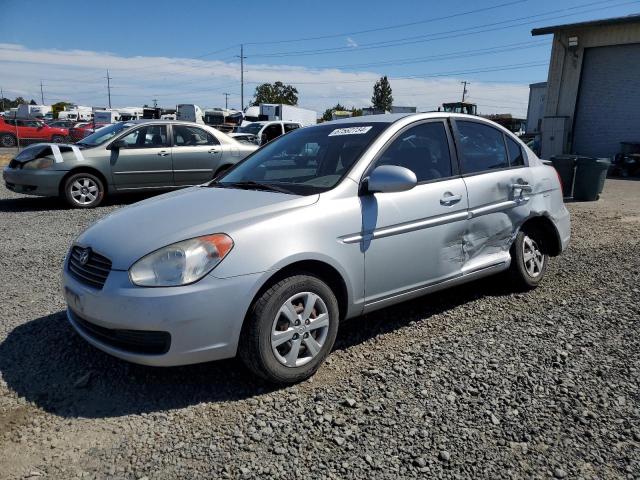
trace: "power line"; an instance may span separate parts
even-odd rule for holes
[[[502,71],[536,67],[541,66],[548,65],[548,61],[544,60],[517,64],[502,65],[459,71],[453,71],[425,74],[418,74],[407,76],[390,77],[389,80],[404,80],[429,78],[478,73],[482,73]],[[357,83],[371,83],[373,80],[369,77],[368,79],[354,80],[346,80],[338,82],[334,81],[317,81],[295,82],[296,85],[315,84],[334,84],[338,83],[342,84]],[[250,81],[246,83],[258,84],[263,82],[254,81]]]
[[[404,37],[391,40],[373,42],[361,45],[355,49],[351,47],[336,47],[320,49],[275,52],[249,55],[253,58],[271,58],[295,56],[303,56],[336,53],[341,53],[400,46],[446,39],[483,33],[526,25],[540,21],[556,19],[630,4],[640,3],[638,0],[600,7],[577,12],[560,15],[548,16],[557,13],[580,9],[599,4],[611,2],[613,0],[600,0],[567,8],[554,10],[543,13],[514,18],[507,20],[480,25],[469,28],[460,28],[441,32],[437,32],[423,35]],[[529,20],[523,23],[479,30],[486,27],[493,27],[518,21]]]
[[[401,28],[450,19],[492,10],[528,1],[529,0],[517,0],[486,7],[480,8],[463,12],[406,23],[400,24],[390,25],[364,30],[310,37],[283,40],[252,42],[246,42],[245,45],[258,45],[288,43],[317,40],[350,36],[362,34]]]
[[[423,57],[413,57],[388,61],[354,64],[349,64],[333,66],[325,65],[313,68],[322,69],[361,68],[376,66],[406,65],[420,63],[424,63],[437,60],[441,60],[462,58],[466,57],[508,52],[509,51],[550,46],[549,42],[545,40],[543,41],[536,41],[520,42],[479,49],[465,50]]]

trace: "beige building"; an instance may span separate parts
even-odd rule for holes
[[[623,17],[533,29],[533,36],[553,34],[553,43],[549,68],[543,119],[541,123],[541,152],[544,159],[560,153],[573,153],[597,157],[613,157],[620,149],[620,142],[640,142],[640,14]]]

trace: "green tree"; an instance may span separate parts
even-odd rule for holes
[[[332,120],[332,115],[334,111],[337,111],[346,110],[346,107],[345,107],[339,103],[338,102],[335,106],[330,108],[326,109],[322,116],[322,120],[324,121],[328,121]]]
[[[31,99],[29,103],[29,105],[36,105],[38,104],[34,101],[36,100]]]
[[[279,81],[277,81],[273,84],[267,83],[262,84],[257,87],[254,95],[255,97],[252,105],[257,106],[263,103],[284,104],[296,106],[297,105],[298,99],[298,92],[296,88],[290,85],[286,85]]]
[[[392,106],[393,101],[392,90],[389,82],[387,76],[382,76],[375,84],[373,90],[373,95],[371,100],[374,108],[379,109],[385,111],[390,111]]]

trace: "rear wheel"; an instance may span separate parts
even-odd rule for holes
[[[52,143],[64,143],[65,141],[65,137],[61,135],[53,135],[52,138]]]
[[[0,135],[0,144],[2,147],[9,148],[14,147],[18,144],[17,143],[16,137],[10,134],[4,134]]]
[[[243,328],[239,348],[239,355],[247,367],[257,375],[271,382],[285,384],[297,383],[313,375],[331,351],[337,334],[339,314],[337,300],[331,289],[321,280],[314,276],[301,274],[289,277],[275,284],[261,295],[254,304],[249,317]]]
[[[92,208],[97,206],[103,201],[105,193],[105,187],[102,181],[97,176],[90,173],[82,172],[70,176],[65,182],[64,189],[64,195],[68,204],[76,208]]]
[[[519,290],[529,290],[537,287],[544,277],[549,259],[549,255],[546,253],[543,236],[535,229],[519,231],[511,249],[511,264],[509,272],[511,279]]]

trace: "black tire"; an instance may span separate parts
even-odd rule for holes
[[[53,144],[54,143],[63,143],[66,141],[66,137],[65,137],[61,135],[53,135],[51,140]]]
[[[274,284],[260,295],[253,304],[242,330],[238,353],[245,365],[256,375],[270,382],[278,384],[293,384],[304,380],[312,376],[324,361],[332,349],[337,334],[339,321],[339,310],[336,298],[329,286],[317,277],[310,274],[301,273],[286,278]],[[328,315],[328,325],[324,334],[324,341],[315,356],[307,348],[307,336],[319,335],[319,330],[313,330],[317,333],[296,333],[293,338],[299,338],[300,352],[310,356],[302,366],[288,366],[276,357],[271,339],[273,326],[278,324],[278,318],[288,320],[278,313],[288,300],[297,295],[304,295],[310,293],[317,295],[321,301],[319,310],[325,308]],[[293,349],[293,339],[276,348]],[[285,330],[294,332],[300,328],[289,325]],[[314,299],[314,311],[316,311]]]
[[[63,188],[63,195],[67,203],[74,208],[94,208],[101,204],[105,196],[105,186],[102,180],[96,175],[85,172],[79,172],[68,177],[65,181]],[[82,190],[82,187],[86,187],[86,191]],[[83,194],[85,195],[84,200],[81,199]],[[96,186],[95,190],[91,187]],[[91,197],[95,197],[93,200]]]
[[[544,236],[536,229],[527,229],[519,231],[510,251],[511,257],[511,264],[508,273],[508,279],[517,290],[522,291],[532,290],[540,284],[544,277],[549,261],[549,257],[544,240]],[[532,251],[525,245],[528,241],[532,242],[534,247],[539,254],[533,253],[534,256],[539,259],[539,262],[532,260],[525,261],[525,250]]]
[[[0,135],[0,146],[7,148],[11,148],[16,146],[17,144],[17,140],[15,136],[11,134],[4,134]]]

